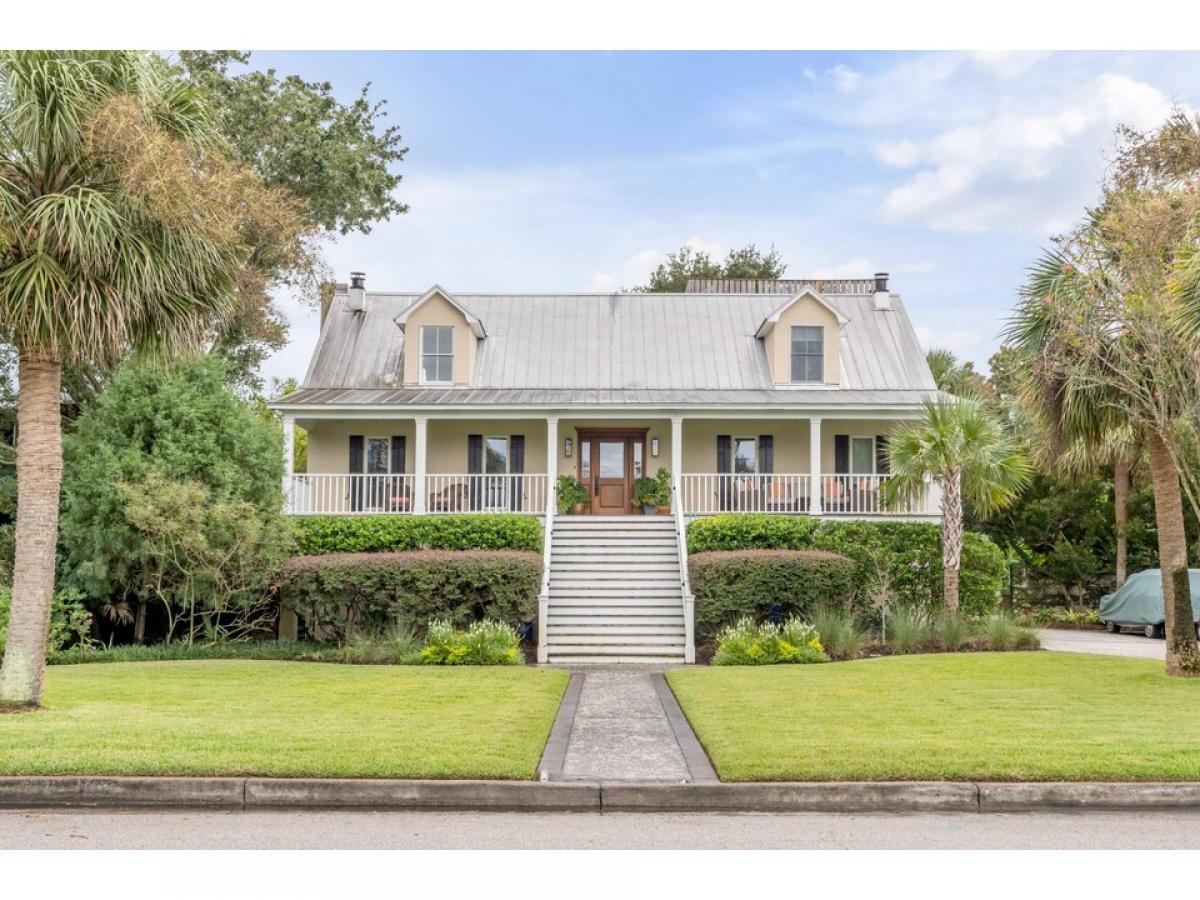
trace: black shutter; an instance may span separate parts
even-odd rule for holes
[[[391,438],[391,458],[390,469],[393,474],[402,474],[405,472],[406,460],[406,437],[403,435],[396,435]]]
[[[849,435],[834,435],[834,466],[835,474],[849,474],[850,470],[850,439]]]
[[[483,440],[482,435],[472,434],[468,436],[468,474],[482,474],[483,462]],[[469,479],[469,509],[478,510],[481,505],[480,479]]]
[[[731,472],[732,460],[732,438],[728,435],[717,435],[717,471],[719,475],[727,475]],[[718,477],[718,508],[723,511],[730,510],[731,486],[729,477]]]
[[[353,476],[363,473],[364,463],[364,437],[360,435],[349,435],[349,452],[348,471]],[[358,511],[362,508],[363,498],[363,478],[350,477],[349,482],[349,506],[352,511]]]
[[[885,435],[880,435],[876,437],[875,450],[875,456],[876,472],[879,474],[890,474],[890,466],[888,456],[888,437]]]
[[[760,435],[758,438],[758,466],[760,474],[773,474],[773,435]]]
[[[511,488],[509,496],[510,500],[510,510],[519,511],[523,508],[523,478],[519,477],[524,471],[525,439],[524,435],[511,435],[509,441],[509,467],[511,475]]]

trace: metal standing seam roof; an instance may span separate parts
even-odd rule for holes
[[[447,389],[402,385],[404,333],[394,320],[422,296],[418,294],[368,293],[365,312],[348,311],[344,297],[336,297],[330,307],[301,390],[277,401],[288,405],[526,404],[563,403],[585,405],[626,404],[719,405],[743,402],[794,405],[914,405],[936,394],[936,387],[902,302],[893,294],[891,310],[875,310],[872,295],[822,294],[823,299],[849,321],[840,331],[841,378],[838,387],[778,388],[772,384],[764,344],[753,335],[780,302],[779,294],[453,294],[454,300],[481,320],[488,336],[479,343],[471,384]]]

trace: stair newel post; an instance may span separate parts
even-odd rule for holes
[[[547,429],[546,466],[547,475],[546,506],[544,513],[543,569],[541,588],[538,598],[537,641],[537,659],[540,665],[548,662],[548,640],[547,623],[549,611],[549,586],[554,518],[557,510],[558,422],[557,416],[546,416]]]
[[[672,470],[671,477],[672,509],[675,519],[675,527],[678,549],[684,620],[684,651],[685,663],[695,663],[694,612],[694,598],[690,590],[690,582],[688,570],[686,540],[686,522],[682,499],[683,495],[681,489],[683,450],[682,416],[672,416],[671,421],[672,434],[671,449]]]

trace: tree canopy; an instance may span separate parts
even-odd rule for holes
[[[684,291],[689,278],[720,278],[779,279],[786,271],[787,265],[773,245],[765,254],[752,243],[740,249],[730,250],[723,261],[714,261],[708,253],[684,244],[677,252],[668,253],[667,260],[653,271],[647,284],[637,287],[638,291],[663,293]]]

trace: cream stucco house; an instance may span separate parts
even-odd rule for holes
[[[360,272],[324,308],[319,339],[301,389],[271,404],[283,414],[287,461],[296,425],[308,431],[308,472],[286,475],[287,508],[292,514],[399,515],[508,511],[540,517],[545,524],[547,567],[538,632],[543,659],[679,659],[691,657],[691,627],[683,530],[688,519],[722,512],[936,519],[939,502],[932,489],[901,512],[886,511],[879,502],[888,434],[938,393],[903,305],[881,273],[872,279],[760,281],[696,280],[681,294],[457,294],[435,286],[422,294],[367,292]],[[661,469],[671,472],[672,515],[632,516],[634,482]],[[564,472],[577,476],[590,498],[587,516],[555,515],[555,479]]]

